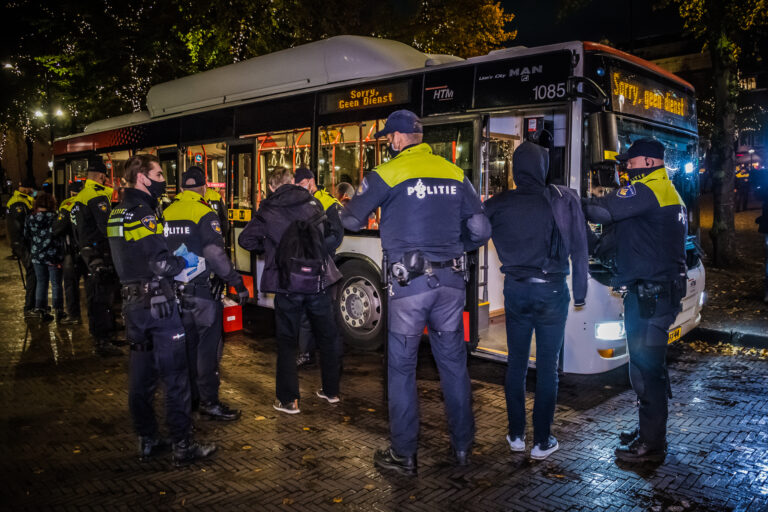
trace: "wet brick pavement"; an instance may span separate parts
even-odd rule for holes
[[[98,359],[90,353],[87,329],[25,323],[21,317],[21,291],[14,262],[0,261],[0,430],[3,440],[0,449],[0,509],[114,510],[175,509],[216,510],[423,510],[530,511],[547,510],[757,511],[768,509],[768,401],[765,390],[768,374],[768,361],[748,357],[697,353],[683,344],[672,350],[671,376],[675,393],[670,412],[670,455],[661,467],[621,468],[614,462],[615,432],[632,426],[636,412],[624,368],[599,376],[563,376],[554,429],[562,448],[543,463],[510,453],[504,440],[506,416],[501,384],[504,366],[476,359],[470,362],[477,426],[477,443],[471,467],[464,469],[451,466],[439,382],[428,350],[423,351],[419,374],[422,420],[419,477],[410,480],[381,474],[372,465],[372,451],[387,443],[386,407],[382,400],[381,360],[377,354],[349,354],[345,359],[342,403],[333,407],[312,396],[320,381],[317,367],[302,372],[302,414],[291,416],[274,412],[273,341],[269,336],[269,311],[250,312],[252,331],[228,337],[223,364],[222,399],[245,412],[241,421],[230,425],[197,421],[198,437],[217,441],[219,450],[214,460],[175,471],[167,458],[147,464],[138,463],[127,411],[126,358]]]

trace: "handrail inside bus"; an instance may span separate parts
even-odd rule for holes
[[[596,51],[610,54],[632,63],[650,70],[689,89],[693,92],[695,92],[693,85],[676,75],[649,61],[614,48],[603,44],[584,41],[584,51]]]

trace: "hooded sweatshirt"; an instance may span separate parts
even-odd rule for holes
[[[492,238],[502,264],[501,270],[512,279],[524,279],[532,277],[551,281],[563,279],[569,274],[569,257],[573,268],[572,282],[574,301],[578,305],[585,301],[587,287],[588,263],[585,221],[578,198],[574,191],[566,187],[546,184],[549,161],[548,152],[540,146],[525,141],[513,153],[514,180],[517,188],[503,192],[487,200],[485,204],[486,213],[492,225]]]
[[[323,212],[320,202],[311,196],[307,190],[299,186],[291,184],[284,184],[263,201],[252,219],[238,237],[238,244],[245,249],[260,254],[264,254],[265,265],[260,284],[260,291],[272,293],[283,292],[279,288],[279,268],[275,261],[276,251],[282,237],[289,225],[295,220],[308,220]],[[325,234],[326,249],[335,248],[334,241]]]

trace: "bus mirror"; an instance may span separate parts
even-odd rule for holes
[[[588,120],[588,128],[590,152],[590,164],[593,166],[602,166],[602,164],[615,164],[615,157],[619,151],[619,145],[616,118],[612,113],[606,112],[597,112],[589,115]]]

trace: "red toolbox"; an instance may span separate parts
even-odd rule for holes
[[[232,300],[228,298],[223,298],[223,330],[225,333],[234,332],[242,330],[242,307]]]

